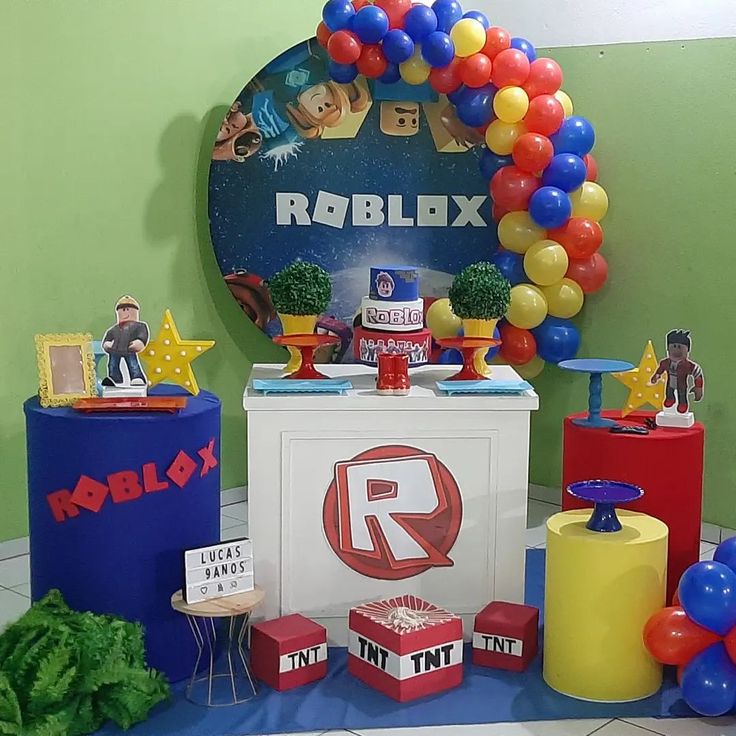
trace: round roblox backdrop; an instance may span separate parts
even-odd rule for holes
[[[479,169],[481,133],[460,123],[447,99],[427,85],[387,84],[360,77],[345,86],[331,81],[327,72],[328,56],[314,38],[279,55],[245,85],[225,117],[213,149],[209,181],[209,212],[212,241],[222,275],[245,315],[270,335],[278,334],[281,328],[268,294],[267,279],[297,258],[318,263],[332,275],[333,300],[319,327],[343,338],[339,351],[325,359],[350,360],[351,330],[363,296],[369,292],[369,266],[406,262],[420,267],[420,291],[426,302],[446,295],[454,274],[473,262],[490,259],[499,245],[487,183]]]

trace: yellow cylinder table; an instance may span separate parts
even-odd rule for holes
[[[590,508],[555,514],[547,521],[547,537],[544,630],[543,675],[547,684],[555,690],[578,699],[603,702],[624,702],[645,698],[656,692],[662,685],[662,667],[647,653],[642,640],[642,631],[648,618],[665,605],[668,528],[664,523],[645,514],[625,511],[617,511],[623,528],[617,532],[595,532],[585,527],[592,514]]]

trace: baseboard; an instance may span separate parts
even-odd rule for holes
[[[28,536],[0,542],[0,561],[14,557],[29,554],[29,539]],[[247,500],[247,493],[245,485],[244,486],[226,489],[221,492],[221,506],[227,506]]]

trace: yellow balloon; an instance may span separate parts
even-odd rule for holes
[[[536,377],[543,371],[546,362],[536,354],[530,361],[523,365],[513,366],[514,369],[523,379],[528,380]]]
[[[524,255],[524,269],[527,275],[534,283],[543,286],[552,285],[563,278],[569,266],[568,256],[564,248],[554,240],[541,240],[531,246]]]
[[[485,139],[488,146],[493,152],[499,155],[509,155],[512,153],[516,139],[526,131],[521,123],[507,123],[500,120],[494,120],[489,126],[486,131]]]
[[[493,100],[493,109],[498,119],[507,123],[515,123],[523,119],[529,108],[529,99],[525,90],[520,87],[512,86],[507,86],[498,91]]]
[[[449,298],[441,298],[433,302],[428,309],[426,315],[426,323],[432,334],[435,339],[442,339],[457,336],[462,324],[462,320],[453,313],[450,304]]]
[[[544,320],[548,312],[546,300],[541,290],[533,285],[525,283],[514,286],[511,290],[511,299],[509,308],[506,314],[507,321],[516,327],[523,329],[532,329],[540,325]]]
[[[534,243],[546,238],[546,231],[538,226],[532,219],[527,211],[513,211],[503,216],[498,225],[498,235],[501,245],[506,249],[523,255]]]
[[[567,93],[562,90],[558,90],[554,95],[554,96],[561,104],[563,108],[565,116],[568,117],[572,116],[574,110],[573,103],[570,97]]]
[[[430,65],[424,60],[421,54],[421,47],[417,45],[413,54],[409,59],[400,64],[399,68],[402,79],[410,85],[419,85],[423,84],[428,80],[431,69]]]
[[[580,188],[570,193],[570,198],[573,206],[572,213],[572,217],[582,217],[598,221],[602,220],[608,211],[609,203],[608,197],[605,191],[600,185],[595,182],[586,181]]]
[[[548,311],[551,316],[568,319],[572,317],[580,312],[583,306],[584,300],[584,294],[579,284],[573,280],[568,278],[564,278],[557,283],[541,288],[548,304]]]
[[[455,23],[450,32],[450,36],[455,46],[455,52],[458,57],[468,57],[481,51],[485,45],[487,40],[485,28],[480,22],[472,18],[465,18]]]

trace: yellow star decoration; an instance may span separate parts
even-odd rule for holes
[[[650,385],[650,380],[660,364],[655,355],[653,344],[650,339],[647,344],[638,366],[630,371],[615,373],[611,375],[630,389],[626,402],[622,410],[622,417],[626,417],[630,413],[646,404],[650,404],[657,410],[662,411],[665,394],[666,375],[662,376],[654,385]]]
[[[215,345],[214,340],[183,340],[179,333],[170,310],[166,308],[158,335],[149,343],[141,354],[150,387],[166,380],[181,386],[195,396],[199,393],[199,387],[190,364],[198,357]]]

